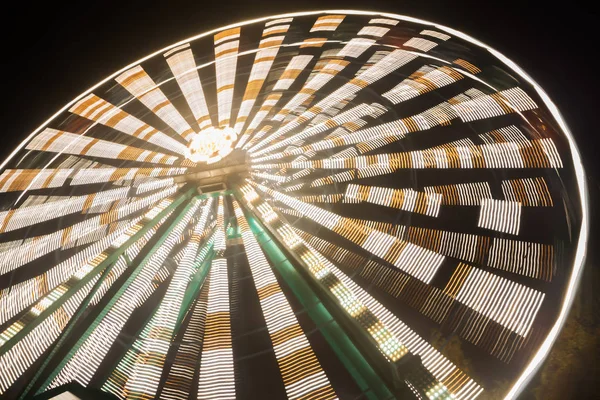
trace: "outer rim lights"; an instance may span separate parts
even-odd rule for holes
[[[579,246],[577,250],[577,257],[575,261],[575,269],[569,280],[569,286],[566,295],[566,299],[563,303],[561,313],[555,325],[549,335],[545,340],[543,345],[539,350],[537,356],[532,360],[530,362],[524,374],[519,379],[519,380],[511,390],[509,397],[514,397],[522,388],[531,375],[539,365],[545,356],[557,335],[560,328],[564,322],[564,318],[572,300],[577,281],[580,275],[581,265],[585,251],[582,247],[585,243],[587,239],[586,233],[587,231],[587,200],[585,196],[585,184],[583,172],[581,168],[580,163],[576,149],[574,146],[572,139],[568,131],[556,109],[547,97],[544,92],[532,82],[532,83],[538,91],[543,100],[550,109],[551,112],[558,121],[567,136],[567,138],[572,149],[573,156],[579,184],[580,192],[582,196],[582,220],[581,235],[579,241]],[[465,38],[467,40],[485,48],[498,57],[506,64],[514,68],[518,68],[501,56],[496,54],[493,49],[490,49],[480,43],[469,38]],[[179,145],[178,149],[179,149],[178,153],[182,153],[185,157],[187,153],[186,145],[183,145],[183,142],[177,142]],[[285,191],[288,191],[292,192],[301,188],[302,184],[291,186],[285,186]],[[203,128],[202,133],[207,132],[212,129],[210,126],[210,117],[204,126],[200,125]],[[293,212],[288,212],[293,215],[295,214],[302,215],[297,209],[289,209]],[[25,189],[25,191],[31,190],[36,187],[30,183]],[[518,69],[514,71],[525,78],[523,79],[529,79]],[[263,135],[269,130],[262,131],[262,130],[257,133],[262,139]],[[322,186],[322,180],[315,181],[315,185],[310,186]],[[182,44],[182,43],[171,45],[172,51],[175,51],[175,47]],[[448,28],[440,27],[441,31],[450,31]],[[416,21],[412,19],[403,17],[398,17],[405,20]],[[523,324],[518,324],[519,329],[525,329]],[[215,31],[199,36],[211,35]],[[206,162],[214,162],[210,157]],[[139,187],[136,194],[141,193]],[[464,37],[464,35],[458,34],[459,37]],[[334,164],[328,159],[328,163]],[[322,269],[326,273],[328,273],[326,269]],[[128,67],[118,73],[130,68]],[[218,158],[223,157],[217,154]],[[22,149],[25,144],[22,144],[21,147]],[[376,250],[374,245],[372,250]],[[15,155],[14,151],[11,158]],[[69,107],[65,106],[65,110]],[[195,136],[194,132],[191,136]],[[286,239],[284,239],[284,243],[286,243]],[[378,239],[375,236],[374,239]],[[133,63],[130,67],[134,65]]]
[[[233,149],[233,144],[237,137],[236,131],[232,127],[217,128],[211,127],[194,135],[191,139],[188,147],[186,151],[186,158],[196,163],[205,162],[209,164],[219,161],[230,153]]]

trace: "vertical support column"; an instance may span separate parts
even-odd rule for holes
[[[167,230],[159,239],[146,256],[134,270],[119,290],[102,309],[93,321],[83,333],[69,352],[53,370],[48,375],[41,385],[36,389],[37,383],[45,371],[44,370],[62,347],[66,339],[75,325],[75,320],[65,329],[56,345],[41,367],[36,375],[22,395],[21,399],[31,395],[33,390],[36,390],[36,394],[41,393],[56,377],[60,371],[71,359],[79,348],[116,302],[133,281],[142,271],[146,261],[158,250],[178,223],[192,205],[188,203],[184,208],[180,214],[176,217]],[[126,251],[128,247],[149,230],[153,226],[165,216],[173,210],[180,206],[194,195],[196,189],[190,189],[153,217],[150,222],[142,227],[138,232],[118,247],[110,258],[117,257]],[[86,308],[80,308],[74,317],[79,318]]]
[[[228,263],[224,255],[226,248],[226,241],[224,221],[224,198],[220,195],[217,213],[217,223],[214,242],[214,248],[216,255],[211,264],[208,297],[207,314],[202,352],[197,395],[198,399],[208,399],[223,400],[236,398],[233,352],[231,333],[231,322],[228,275]]]
[[[305,280],[294,267],[280,247],[265,229],[254,214],[246,208],[246,218],[258,242],[272,263],[291,289],[296,297],[316,324],[329,344],[363,392],[371,399],[389,399],[395,398],[384,382],[359,351],[351,340],[329,312]]]
[[[138,229],[124,242],[120,244],[116,249],[113,245],[113,251],[95,267],[95,272],[85,277],[87,282],[94,276],[102,272],[102,274],[76,311],[54,345],[52,349],[41,364],[25,389],[18,398],[22,399],[31,396],[42,375],[45,371],[51,361],[63,346],[65,341],[83,314],[108,275],[117,259],[125,254],[129,246],[145,235],[148,231],[156,226],[164,217],[170,213],[184,201],[193,195],[195,189],[190,189],[158,213]],[[59,299],[53,307],[59,307],[73,294],[74,290],[72,288],[63,299]]]

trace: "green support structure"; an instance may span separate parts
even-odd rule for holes
[[[192,205],[190,201],[171,223],[168,228],[148,252],[144,258],[138,265],[119,289],[117,293],[105,304],[101,311],[64,358],[54,370],[50,373],[41,386],[37,389],[36,394],[40,393],[52,382],[59,372],[69,361],[74,354],[121,296],[129,285],[134,281],[150,258],[162,245],[170,233]],[[124,253],[127,248],[144,234],[161,219],[171,211],[193,196],[196,191],[195,188],[189,190],[157,215],[150,223],[145,226],[115,252]],[[47,365],[51,358],[57,353],[59,348],[63,343],[76,321],[72,321],[68,328],[64,330],[59,340],[52,351],[20,398],[25,398],[28,393],[39,378],[43,370]],[[76,314],[77,318],[82,314],[85,308],[80,308]],[[113,257],[112,253],[109,258]]]
[[[317,296],[262,225],[245,206],[246,218],[257,240],[274,266],[289,286],[308,314],[315,323],[329,344],[363,392],[370,399],[393,399],[394,395],[364,357]]]
[[[210,265],[214,256],[214,252],[212,249],[212,243],[206,245],[210,246],[210,247],[206,255],[202,260],[197,260],[200,264],[186,289],[176,325],[176,330],[172,336],[175,336],[190,306],[200,291],[204,283],[210,268]]]
[[[225,190],[223,191],[219,191],[204,193],[197,195],[196,197],[200,199],[205,199],[211,197],[215,197],[226,196],[233,193],[233,191],[231,190]]]
[[[42,373],[61,347],[81,316],[82,316],[91,300],[112,268],[119,256],[124,255],[128,247],[148,232],[153,227],[165,216],[170,212],[182,204],[186,200],[192,197],[195,193],[195,189],[190,189],[180,196],[154,218],[146,224],[135,234],[130,238],[119,248],[113,251],[95,270],[99,273],[104,270],[103,274],[86,297],[61,334],[48,355],[38,369],[36,373],[27,386],[19,398],[22,399],[26,398],[31,390],[39,379]],[[59,303],[58,301],[56,307],[63,304],[74,292],[70,290]],[[126,261],[130,264],[130,260],[126,257]],[[95,276],[96,272],[94,272],[91,276]]]
[[[213,255],[212,248],[212,244],[210,242],[208,250],[201,259],[196,261],[198,265],[194,275],[189,283],[179,310],[179,316],[172,336],[175,337],[190,305],[200,290],[208,272]],[[125,356],[131,347],[135,342],[152,319],[156,314],[164,298],[162,299],[148,315],[140,325],[134,335],[135,339],[131,342],[121,358],[113,363],[113,367],[109,368],[110,370],[114,370]],[[200,196],[196,196],[195,199],[201,201]],[[183,210],[181,216],[188,210]],[[103,385],[106,383],[106,379],[102,384]],[[175,226],[173,224],[169,230]],[[109,379],[110,375],[105,378]]]
[[[143,331],[153,318],[156,314],[160,306],[160,302],[158,302],[140,323],[131,336],[133,339],[125,348],[120,358],[112,359],[110,360],[110,364],[108,364],[107,371],[111,371],[104,378],[99,386],[99,387],[103,387],[106,383],[114,371],[118,366],[123,359],[127,354],[135,342],[140,339],[140,337]]]
[[[16,343],[22,339],[45,319],[65,303],[68,299],[97,275],[105,271],[105,272],[92,289],[82,304],[85,308],[100,286],[105,277],[119,257],[124,253],[128,246],[133,243],[141,237],[158,222],[161,218],[188,198],[192,196],[193,191],[190,191],[181,196],[135,234],[122,246],[114,251],[92,271],[70,287],[68,291],[61,296],[22,329],[14,336],[0,347],[0,355],[4,354],[12,348]],[[71,320],[79,317],[77,312]]]

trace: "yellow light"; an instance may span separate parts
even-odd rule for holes
[[[232,150],[233,143],[237,137],[235,130],[231,127],[219,128],[210,127],[193,136],[186,151],[186,157],[194,163],[203,162],[211,163],[217,161],[228,155]]]

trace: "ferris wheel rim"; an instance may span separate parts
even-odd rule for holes
[[[266,16],[238,22],[217,28],[186,38],[147,55],[131,63],[108,76],[86,90],[65,105],[26,137],[0,165],[0,170],[4,170],[6,166],[43,128],[47,126],[70,107],[81,99],[120,74],[141,63],[164,52],[186,43],[205,37],[224,30],[262,22],[270,19],[341,13],[350,15],[379,16],[397,19],[403,21],[433,26],[438,29],[454,35],[487,51],[515,72],[529,84],[533,87],[560,127],[569,144],[570,158],[574,167],[581,210],[581,225],[579,230],[574,259],[558,315],[544,340],[510,389],[505,398],[509,399],[516,398],[530,381],[548,355],[566,321],[567,316],[575,297],[578,284],[581,280],[586,257],[589,232],[589,201],[586,177],[580,153],[574,137],[566,122],[557,107],[543,88],[528,74],[512,60],[490,46],[460,31],[431,21],[400,14],[362,10],[331,9],[325,10],[303,11]]]

